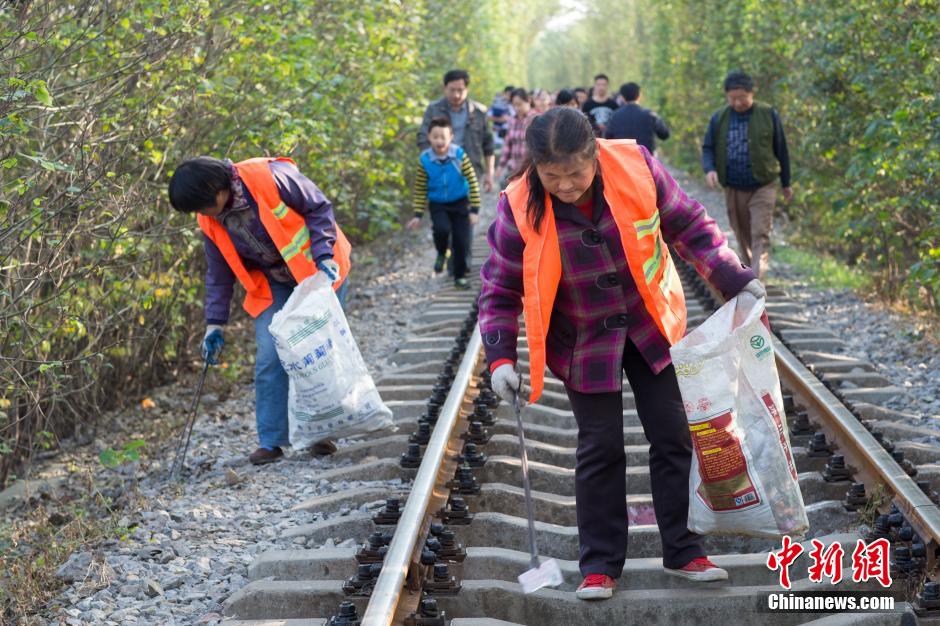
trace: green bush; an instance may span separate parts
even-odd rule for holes
[[[52,431],[59,437],[78,433],[100,413],[188,366],[201,333],[202,245],[193,218],[173,214],[164,190],[175,163],[199,153],[238,159],[261,155],[290,155],[334,202],[339,222],[357,243],[376,237],[400,223],[405,172],[415,158],[414,131],[429,94],[438,95],[440,75],[451,66],[466,64],[476,77],[474,97],[486,101],[493,86],[502,82],[495,44],[481,49],[478,28],[495,20],[497,1],[468,3],[453,20],[436,19],[452,3],[394,0],[338,1],[194,0],[188,3],[147,0],[0,3],[0,381],[0,486]]]
[[[788,209],[800,241],[808,248],[833,253],[870,275],[886,298],[906,298],[916,306],[938,310],[940,295],[940,193],[936,179],[940,163],[940,60],[940,3],[935,0],[870,0],[822,2],[803,0],[627,0],[590,0],[583,19],[540,40],[530,60],[530,73],[538,80],[553,80],[559,85],[584,84],[595,71],[607,70],[615,88],[621,81],[638,80],[644,88],[645,104],[657,110],[670,125],[673,137],[660,145],[673,163],[700,174],[701,144],[710,114],[724,103],[721,81],[730,69],[743,69],[755,76],[758,98],[774,105],[781,113],[790,145],[796,200]]]
[[[683,167],[698,171],[701,143],[709,113],[722,104],[721,78],[729,69],[740,68],[755,75],[759,97],[778,108],[788,131],[797,200],[788,210],[802,242],[809,247],[834,253],[873,276],[877,288],[888,298],[905,298],[918,306],[938,310],[940,294],[940,202],[936,174],[940,166],[940,72],[936,44],[940,34],[940,3],[930,0],[867,0],[823,3],[794,0],[751,1],[737,0],[728,2],[677,2],[647,3],[652,27],[643,47],[651,62],[645,79],[656,104],[672,125],[676,137],[664,146]]]

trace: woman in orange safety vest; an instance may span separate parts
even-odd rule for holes
[[[526,133],[527,161],[503,193],[488,237],[492,251],[482,270],[479,322],[494,390],[509,403],[523,389],[516,368],[521,358],[528,361],[532,403],[540,400],[556,406],[567,398],[578,426],[575,485],[582,580],[576,596],[583,599],[610,598],[624,565],[628,543],[622,378],[625,371],[633,394],[628,398],[650,444],[649,479],[634,477],[650,492],[662,542],[663,564],[667,573],[695,581],[723,580],[728,574],[707,559],[699,536],[686,529],[692,445],[669,349],[685,332],[686,310],[681,283],[667,244],[671,245],[727,298],[745,289],[760,297],[764,290],[750,269],[742,265],[702,205],[686,196],[663,166],[633,140],[596,140],[588,119],[576,109],[561,106],[536,117]],[[520,313],[524,314],[527,351],[517,349]],[[545,365],[557,379],[545,381]],[[531,419],[538,420],[538,407],[532,408]]]

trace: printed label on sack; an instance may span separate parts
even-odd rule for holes
[[[764,392],[761,397],[776,426],[780,444],[785,454],[789,470],[794,480],[798,480],[797,472],[788,442],[785,434],[782,420],[779,412],[772,397],[769,393]]]
[[[674,368],[677,377],[690,377],[699,374],[704,368],[704,359],[692,362],[684,363],[674,363]]]
[[[757,360],[760,361],[772,354],[772,345],[768,344],[762,335],[758,334],[751,336],[749,344],[754,351],[754,355]]]
[[[696,492],[706,505],[714,511],[738,510],[760,504],[760,498],[748,472],[747,462],[742,450],[740,441],[732,429],[732,412],[728,410],[720,414],[689,425],[702,483]]]
[[[306,339],[314,334],[329,323],[333,317],[331,311],[326,311],[323,315],[319,317],[312,315],[296,328],[292,334],[287,337],[287,345],[291,348],[295,347]]]

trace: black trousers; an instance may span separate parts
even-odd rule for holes
[[[580,549],[579,565],[582,574],[605,574],[617,579],[621,575],[626,555],[628,537],[622,396],[621,392],[605,393],[581,393],[565,387],[579,428],[576,464],[576,507]],[[693,559],[704,555],[700,536],[687,530],[689,483],[692,448],[687,422],[673,365],[655,376],[634,344],[628,339],[624,350],[623,367],[635,397],[637,410],[645,435],[650,444],[649,461],[653,504],[662,542],[664,567],[680,568]]]
[[[454,202],[445,204],[430,202],[429,207],[434,243],[436,249],[439,254],[445,254],[449,247],[452,251],[451,261],[454,279],[463,278],[467,275],[472,235],[472,227],[469,221],[470,206],[468,197]]]

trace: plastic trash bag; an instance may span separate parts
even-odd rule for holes
[[[303,449],[327,437],[335,439],[361,433],[392,427],[392,411],[385,406],[367,369],[329,280],[321,271],[298,284],[282,309],[273,316],[270,328],[281,363],[289,376],[289,392],[288,407],[290,443],[294,448]]]
[[[691,470],[688,529],[699,534],[740,534],[766,537],[803,536],[809,526],[797,478],[797,473],[789,444],[788,431],[770,333],[760,321],[765,302],[745,293],[735,297],[670,349],[688,421],[694,451]]]

